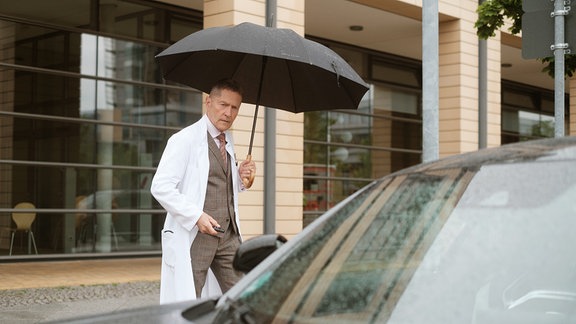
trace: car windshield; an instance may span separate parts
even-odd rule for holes
[[[576,234],[576,180],[573,162],[541,163],[487,165],[479,169],[452,169],[401,174],[381,180],[341,207],[311,231],[288,253],[250,284],[236,300],[251,310],[251,317],[258,322],[296,323],[335,320],[340,322],[385,323],[491,323],[497,322],[551,323],[575,321],[576,297]]]

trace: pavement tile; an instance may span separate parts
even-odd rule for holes
[[[30,262],[0,263],[0,291],[4,290],[28,288],[59,287],[133,282],[138,281],[159,281],[161,260],[158,256],[153,258],[136,258],[114,259],[84,260],[40,262]]]

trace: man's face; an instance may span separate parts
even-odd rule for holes
[[[228,90],[224,89],[220,91],[220,95],[209,95],[206,99],[206,108],[207,106],[206,114],[212,123],[219,131],[223,132],[229,129],[232,125],[238,114],[242,99],[241,94]]]

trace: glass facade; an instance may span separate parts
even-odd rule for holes
[[[150,3],[135,1],[56,0],[51,2],[22,0],[15,3],[1,2],[0,7],[0,130],[0,255],[20,255],[30,253],[27,235],[17,231],[12,241],[12,216],[15,204],[28,201],[34,205],[36,216],[31,227],[39,254],[111,253],[159,251],[160,240],[159,235],[165,213],[149,193],[150,182],[167,138],[177,130],[199,119],[202,113],[201,94],[187,87],[164,83],[154,56],[174,41],[201,28],[201,13],[169,7],[153,7]]]
[[[365,53],[357,49],[351,50],[327,43],[331,48],[347,60],[372,86],[356,111],[329,111],[305,113],[304,180],[304,225],[308,224],[337,203],[375,179],[420,162],[422,149],[421,68],[420,63],[383,55]]]
[[[541,138],[549,138],[554,137],[555,118],[554,115],[554,92],[551,90],[540,89],[508,81],[502,81],[502,113],[501,117],[502,127],[501,143],[504,144]],[[566,113],[564,117],[565,123],[565,129],[569,129],[569,114]],[[569,97],[567,94],[565,100],[566,107],[569,107]]]
[[[150,183],[168,136],[199,119],[202,113],[201,93],[187,87],[164,82],[154,56],[170,44],[202,28],[202,13],[145,0],[21,0],[0,2],[0,259],[11,253],[16,257],[35,252],[26,234],[17,231],[12,242],[14,206],[22,202],[32,202],[36,216],[31,227],[39,255],[74,255],[132,253],[160,253],[159,233],[164,221],[164,211],[149,193]],[[345,58],[371,86],[358,110],[313,112],[304,114],[304,145],[303,222],[304,226],[353,192],[377,178],[420,162],[422,150],[421,62],[347,46],[323,40],[313,39],[328,46]],[[502,99],[502,143],[553,136],[553,92],[503,82]]]

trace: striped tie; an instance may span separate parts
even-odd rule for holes
[[[220,133],[217,137],[220,143],[219,147],[223,161],[226,163],[227,159],[227,154],[225,146],[226,142],[225,139],[225,135],[224,133]]]

